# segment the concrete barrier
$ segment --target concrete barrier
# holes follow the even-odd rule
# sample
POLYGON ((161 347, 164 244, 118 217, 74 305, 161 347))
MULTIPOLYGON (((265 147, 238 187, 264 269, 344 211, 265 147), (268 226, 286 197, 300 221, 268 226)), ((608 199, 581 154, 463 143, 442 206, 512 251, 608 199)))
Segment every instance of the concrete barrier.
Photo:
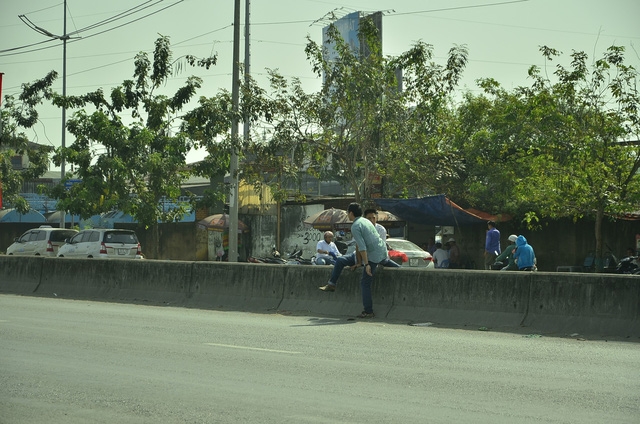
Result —
MULTIPOLYGON (((139 261, 55 258, 33 258, 0 256, 0 293, 4 293, 168 305, 258 312, 279 311, 338 316, 354 316, 362 310, 360 283, 361 270, 343 272, 336 293, 326 293, 317 289, 329 279, 332 267, 236 263, 161 261, 145 260, 139 261)), ((461 270, 423 270, 382 268, 376 276, 373 286, 374 308, 377 318, 416 323, 430 322, 436 325, 466 325, 499 329, 524 326, 536 331, 627 336, 637 338, 640 334, 640 277, 605 274, 559 273, 531 273, 461 270)))
POLYGON ((25 295, 35 292, 41 280, 44 258, 37 256, 20 258, 0 255, 0 292, 25 295))
POLYGON ((281 266, 262 264, 241 264, 214 262, 196 262, 193 266, 190 294, 185 306, 225 309, 232 309, 250 311, 276 310, 283 298, 284 270, 281 266))

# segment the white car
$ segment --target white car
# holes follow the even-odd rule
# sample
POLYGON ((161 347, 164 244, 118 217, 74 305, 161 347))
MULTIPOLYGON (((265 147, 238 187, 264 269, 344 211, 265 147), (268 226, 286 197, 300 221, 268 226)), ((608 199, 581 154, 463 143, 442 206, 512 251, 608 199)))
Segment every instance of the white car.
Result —
POLYGON ((140 244, 134 231, 121 229, 88 229, 81 231, 66 242, 58 251, 57 257, 95 258, 114 259, 141 259, 142 257, 140 244))
POLYGON ((7 248, 6 254, 18 256, 42 256, 55 257, 60 247, 64 244, 66 239, 74 236, 78 231, 72 229, 54 228, 48 225, 44 225, 37 228, 31 229, 15 239, 14 243, 7 248))
MULTIPOLYGON (((389 250, 404 253, 407 257, 407 261, 400 263, 402 267, 411 267, 434 268, 433 259, 431 254, 412 242, 404 239, 388 238, 386 241, 389 250)), ((392 252, 389 255, 399 263, 399 261, 393 257, 392 252)))

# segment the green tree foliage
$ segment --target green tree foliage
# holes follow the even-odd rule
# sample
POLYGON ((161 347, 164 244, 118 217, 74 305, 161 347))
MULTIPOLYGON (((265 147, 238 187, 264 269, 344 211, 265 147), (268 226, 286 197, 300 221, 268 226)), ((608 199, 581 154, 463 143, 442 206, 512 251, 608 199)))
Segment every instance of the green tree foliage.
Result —
MULTIPOLYGON (((231 92, 227 90, 222 90, 213 97, 201 97, 196 107, 183 115, 181 129, 194 142, 195 146, 206 150, 207 156, 193 167, 193 172, 197 175, 208 177, 223 176, 229 169, 231 152, 235 151, 238 157, 246 159, 236 177, 251 182, 258 182, 263 180, 262 168, 254 166, 256 162, 249 159, 260 155, 260 145, 252 142, 251 134, 247 139, 239 136, 234 140, 231 136, 231 128, 234 123, 243 122, 249 122, 252 126, 259 122, 265 122, 270 119, 273 104, 265 97, 265 91, 257 85, 253 78, 247 78, 246 83, 241 87, 238 112, 234 112, 231 92)), ((210 204, 223 199, 228 189, 221 185, 218 189, 207 193, 205 203, 210 204)))
MULTIPOLYGON (((54 104, 78 109, 67 123, 67 129, 76 138, 70 146, 57 152, 54 159, 59 164, 63 158, 74 167, 74 177, 83 181, 72 186, 71 190, 64 190, 63 182, 53 194, 60 199, 60 207, 85 218, 97 213, 113 210, 120 210, 131 215, 142 224, 153 229, 153 233, 157 238, 157 221, 170 222, 182 216, 194 204, 178 202, 181 186, 190 174, 185 157, 195 143, 186 134, 177 129, 181 111, 192 99, 202 82, 198 77, 188 77, 183 85, 172 96, 156 93, 175 72, 168 37, 159 37, 156 42, 152 61, 144 51, 136 55, 133 79, 125 81, 107 96, 100 89, 82 96, 53 96, 54 104), (163 198, 179 205, 175 210, 164 210, 158 206, 163 198)), ((150 247, 152 257, 157 243, 150 247)))
POLYGON ((0 114, 0 186, 2 190, 4 206, 10 205, 25 214, 30 208, 29 204, 20 194, 24 182, 39 178, 48 170, 49 160, 49 155, 53 149, 48 146, 39 145, 31 141, 26 132, 37 124, 39 117, 36 107, 51 96, 51 86, 57 75, 54 71, 45 77, 30 84, 23 84, 21 93, 17 99, 13 96, 6 96, 0 114), (26 157, 29 165, 23 169, 15 169, 11 161, 14 156, 26 157))
POLYGON ((324 78, 321 93, 305 94, 297 80, 288 83, 276 73, 272 73, 271 79, 274 114, 270 137, 277 150, 291 159, 291 171, 303 169, 321 178, 331 176, 353 191, 358 201, 370 198, 372 176, 392 176, 397 185, 423 191, 430 170, 440 169, 437 150, 430 148, 442 142, 444 136, 438 133, 437 119, 447 102, 447 96, 457 84, 467 61, 467 50, 463 47, 452 48, 447 65, 441 66, 432 62, 432 46, 419 42, 399 57, 383 57, 376 27, 371 19, 361 19, 359 33, 361 44, 369 47, 366 55, 352 49, 341 37, 337 29, 331 24, 328 33, 329 40, 335 44, 336 58, 328 61, 322 46, 309 39, 305 51, 314 71, 324 78), (398 70, 403 72, 403 90, 399 89, 398 70))
MULTIPOLYGON (((489 210, 514 213, 533 224, 536 217, 591 217, 595 219, 596 255, 602 257, 601 225, 604 217, 637 210, 640 199, 640 179, 638 175, 640 164, 640 119, 638 113, 637 71, 624 63, 624 48, 613 46, 590 65, 588 57, 584 52, 572 52, 569 66, 557 65, 551 76, 534 66, 528 72, 534 83, 529 87, 520 87, 508 92, 491 79, 480 82, 486 94, 479 96, 468 95, 457 113, 459 119, 455 143, 465 160, 455 184, 462 196, 461 187, 465 186, 467 202, 489 210)), ((542 53, 547 61, 557 60, 561 53, 548 47, 541 47, 542 53)))

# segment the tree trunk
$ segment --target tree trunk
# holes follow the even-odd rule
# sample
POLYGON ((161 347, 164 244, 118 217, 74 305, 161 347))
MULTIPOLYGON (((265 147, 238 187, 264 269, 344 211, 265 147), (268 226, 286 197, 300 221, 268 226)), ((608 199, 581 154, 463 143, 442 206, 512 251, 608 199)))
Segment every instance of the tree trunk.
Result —
POLYGON ((154 259, 159 259, 159 226, 156 221, 150 228, 150 233, 151 237, 149 239, 148 244, 151 245, 146 247, 147 254, 147 258, 154 259))
POLYGON ((596 213, 595 222, 595 229, 594 227, 596 244, 595 249, 595 268, 596 272, 602 272, 604 267, 603 251, 602 232, 602 223, 604 215, 604 205, 599 205, 596 213))

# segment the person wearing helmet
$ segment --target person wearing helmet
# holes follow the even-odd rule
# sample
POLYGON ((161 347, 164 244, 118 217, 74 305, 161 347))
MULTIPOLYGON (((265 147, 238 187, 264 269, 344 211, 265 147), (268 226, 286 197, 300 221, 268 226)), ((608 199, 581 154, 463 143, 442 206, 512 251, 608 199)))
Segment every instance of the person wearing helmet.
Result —
POLYGON ((506 265, 501 268, 502 272, 507 270, 512 271, 517 271, 519 266, 515 263, 514 254, 517 246, 516 245, 517 235, 513 234, 508 237, 510 245, 504 249, 504 250, 496 259, 496 263, 501 262, 506 265))
POLYGON ((322 240, 317 243, 316 249, 316 256, 315 265, 334 265, 337 257, 342 256, 333 240, 334 234, 330 231, 326 231, 322 240))

